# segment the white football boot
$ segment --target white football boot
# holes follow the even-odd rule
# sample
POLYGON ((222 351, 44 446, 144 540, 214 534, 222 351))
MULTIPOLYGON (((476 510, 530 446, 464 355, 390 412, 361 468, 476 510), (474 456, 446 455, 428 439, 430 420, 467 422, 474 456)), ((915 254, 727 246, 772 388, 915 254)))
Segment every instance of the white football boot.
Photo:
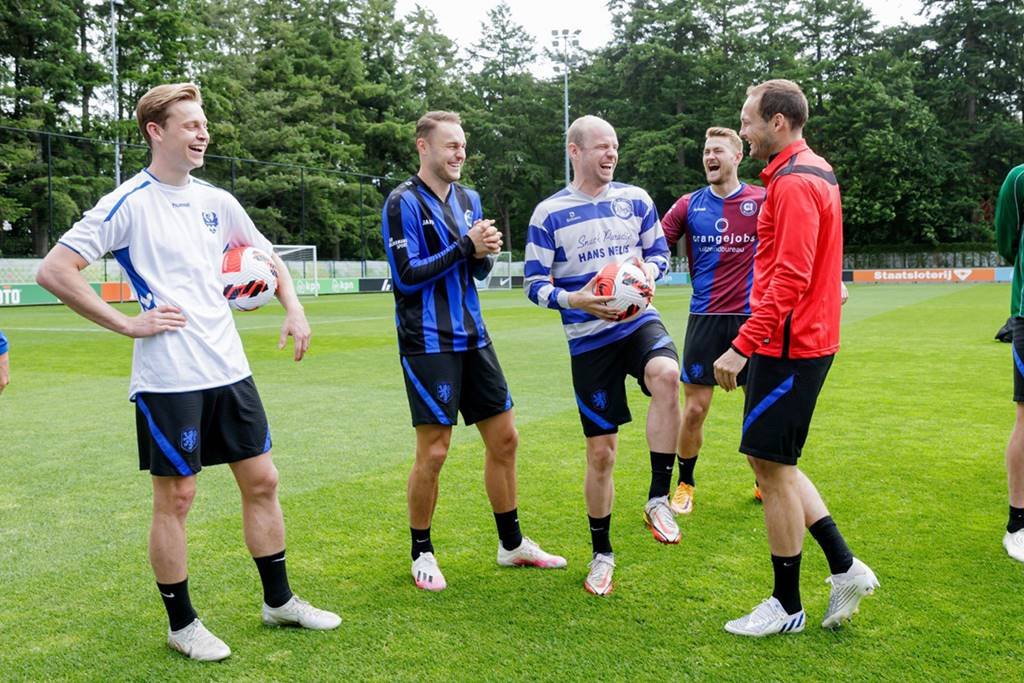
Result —
POLYGON ((859 602, 864 596, 872 594, 880 585, 878 579, 870 568, 857 558, 853 558, 853 562, 850 569, 843 573, 832 575, 825 580, 832 585, 827 611, 822 623, 822 628, 835 628, 841 625, 843 621, 850 620, 858 610, 859 602))
POLYGON ((278 607, 271 607, 264 603, 262 609, 262 619, 264 624, 272 626, 292 625, 314 630, 331 630, 337 628, 342 621, 340 616, 331 612, 316 608, 294 594, 289 601, 278 607))
POLYGON ((498 544, 497 559, 498 565, 507 567, 522 566, 528 566, 542 568, 563 568, 568 564, 564 557, 550 554, 542 550, 537 543, 524 536, 521 544, 513 550, 505 550, 501 543, 498 544))
POLYGON ((1004 535, 1003 542, 1003 546, 1010 557, 1020 562, 1024 562, 1024 528, 1015 532, 1008 532, 1004 535))
POLYGON ((794 614, 788 614, 776 598, 772 596, 761 603, 749 614, 726 623, 724 628, 729 633, 751 637, 762 637, 775 634, 789 634, 803 631, 805 624, 805 613, 802 609, 794 614))
POLYGON ((680 539, 680 530, 675 520, 675 516, 669 505, 668 495, 650 499, 644 507, 644 521, 655 539, 662 543, 669 544, 678 544, 680 539))
POLYGON ((612 592, 613 588, 613 583, 612 578, 615 565, 613 554, 597 553, 589 565, 590 570, 584 584, 587 591, 598 596, 603 596, 612 592))
POLYGON ((215 636, 196 618, 190 624, 179 630, 168 632, 168 646, 197 661, 220 661, 230 656, 231 650, 225 643, 215 636))
POLYGON ((445 578, 441 572, 436 559, 432 552, 426 552, 420 554, 418 558, 412 562, 411 574, 414 579, 415 585, 419 588, 430 591, 439 591, 444 590, 447 586, 445 578))

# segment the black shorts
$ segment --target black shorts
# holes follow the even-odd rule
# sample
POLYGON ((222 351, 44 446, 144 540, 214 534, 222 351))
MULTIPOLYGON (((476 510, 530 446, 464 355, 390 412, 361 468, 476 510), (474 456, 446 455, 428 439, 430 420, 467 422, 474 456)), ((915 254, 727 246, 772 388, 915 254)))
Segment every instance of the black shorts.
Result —
POLYGON ((1012 320, 1012 331, 1013 339, 1012 343, 1013 373, 1014 377, 1013 384, 1013 400, 1018 403, 1024 403, 1024 318, 1015 316, 1012 320))
POLYGON ((745 401, 740 452, 758 458, 791 465, 796 465, 806 439, 817 398, 835 356, 806 359, 780 359, 754 354, 749 361, 749 373, 745 401))
POLYGON ((154 476, 189 476, 197 473, 205 466, 235 462, 260 455, 271 450, 271 437, 265 412, 252 376, 233 384, 204 390, 175 393, 138 393, 135 397, 137 434, 140 470, 149 470, 154 476))
MULTIPOLYGON (((716 386, 713 367, 715 361, 729 349, 741 326, 750 317, 746 315, 712 315, 691 313, 688 318, 681 370, 681 381, 688 384, 716 386)), ((746 384, 747 370, 745 366, 737 377, 737 386, 746 384)))
POLYGON ((413 426, 424 424, 453 425, 457 423, 457 413, 461 411, 465 425, 470 425, 511 409, 513 404, 505 378, 492 344, 483 348, 462 352, 448 352, 400 356, 412 418, 413 426))
POLYGON ((631 416, 626 397, 625 378, 627 374, 636 378, 643 393, 651 396, 643 380, 645 366, 653 357, 664 356, 678 362, 678 355, 672 339, 660 320, 654 320, 637 329, 627 337, 590 351, 572 357, 571 362, 574 391, 585 436, 590 437, 617 433, 619 425, 631 422, 631 416))

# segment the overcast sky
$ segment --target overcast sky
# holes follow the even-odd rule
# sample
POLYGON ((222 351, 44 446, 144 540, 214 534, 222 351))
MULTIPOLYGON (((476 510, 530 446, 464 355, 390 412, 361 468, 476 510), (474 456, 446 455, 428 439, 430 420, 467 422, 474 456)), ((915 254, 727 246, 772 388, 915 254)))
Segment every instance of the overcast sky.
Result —
MULTIPOLYGON (((579 39, 582 48, 595 49, 610 41, 612 33, 610 15, 606 8, 607 0, 508 0, 515 21, 537 38, 539 47, 547 47, 551 40, 551 30, 565 28, 582 30, 579 39)), ((443 32, 454 39, 461 49, 476 42, 481 34, 481 24, 485 19, 489 10, 498 4, 498 0, 483 0, 479 2, 467 2, 463 0, 397 0, 397 14, 402 17, 418 4, 431 10, 437 18, 443 32)), ((885 26, 894 25, 903 20, 915 24, 921 21, 916 15, 920 8, 919 0, 865 0, 865 4, 874 12, 879 22, 885 26)), ((551 64, 538 64, 538 75, 551 75, 551 64)))

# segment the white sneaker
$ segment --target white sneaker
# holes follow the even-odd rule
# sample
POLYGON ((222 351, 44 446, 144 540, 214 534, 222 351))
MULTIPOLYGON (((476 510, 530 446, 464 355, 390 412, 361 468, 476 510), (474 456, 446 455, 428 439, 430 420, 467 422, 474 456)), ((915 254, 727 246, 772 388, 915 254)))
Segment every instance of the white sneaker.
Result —
POLYGON ((547 553, 540 548, 538 544, 527 537, 523 537, 522 543, 516 548, 512 550, 505 550, 499 541, 497 555, 497 563, 501 566, 509 567, 518 566, 529 566, 541 568, 562 568, 566 566, 567 562, 565 558, 547 553))
POLYGON ((430 552, 426 552, 421 554, 412 564, 411 574, 417 587, 425 590, 434 591, 440 591, 445 589, 447 585, 444 577, 440 570, 435 556, 430 552))
POLYGON ((825 580, 832 585, 827 611, 822 623, 822 628, 834 628, 840 626, 843 621, 851 619, 858 610, 858 605, 863 596, 872 594, 880 584, 876 576, 868 566, 855 557, 852 565, 847 572, 832 575, 825 580))
POLYGON ((1015 532, 1007 532, 1004 536, 1003 541, 1003 545, 1010 557, 1020 562, 1024 562, 1024 528, 1015 532))
POLYGON ((190 624, 179 630, 168 632, 168 646, 178 651, 192 659, 199 661, 220 661, 230 656, 231 650, 225 643, 215 636, 196 618, 190 624))
POLYGON ((674 514, 669 505, 668 495, 650 499, 644 507, 644 520, 655 539, 662 543, 669 544, 678 544, 680 539, 680 532, 674 514))
POLYGON ((603 596, 612 592, 613 588, 613 583, 612 578, 615 565, 613 554, 597 553, 589 564, 590 570, 584 584, 587 591, 595 595, 603 596))
POLYGON ((341 623, 341 617, 331 612, 314 607, 294 594, 289 601, 278 607, 271 607, 264 603, 262 609, 262 619, 264 624, 272 626, 292 625, 314 630, 331 630, 337 628, 341 623))
POLYGON ((776 598, 772 596, 761 603, 749 614, 738 619, 727 622, 724 627, 726 631, 733 634, 754 637, 762 637, 775 634, 784 634, 799 633, 804 629, 805 621, 805 613, 802 609, 794 614, 788 614, 776 598))

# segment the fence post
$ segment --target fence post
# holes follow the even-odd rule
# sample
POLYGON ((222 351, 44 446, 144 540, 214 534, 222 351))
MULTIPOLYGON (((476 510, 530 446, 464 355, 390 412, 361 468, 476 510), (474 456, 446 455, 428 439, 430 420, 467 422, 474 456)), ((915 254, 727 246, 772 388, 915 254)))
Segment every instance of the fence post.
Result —
POLYGON ((300 167, 300 242, 301 243, 305 242, 304 236, 306 224, 306 188, 304 167, 300 167))
POLYGON ((231 160, 231 164, 230 168, 231 172, 231 192, 234 196, 236 188, 236 158, 232 156, 231 160))
POLYGON ((365 229, 363 194, 363 179, 359 177, 359 222, 362 244, 361 277, 367 277, 367 266, 366 262, 367 256, 367 247, 365 229))

